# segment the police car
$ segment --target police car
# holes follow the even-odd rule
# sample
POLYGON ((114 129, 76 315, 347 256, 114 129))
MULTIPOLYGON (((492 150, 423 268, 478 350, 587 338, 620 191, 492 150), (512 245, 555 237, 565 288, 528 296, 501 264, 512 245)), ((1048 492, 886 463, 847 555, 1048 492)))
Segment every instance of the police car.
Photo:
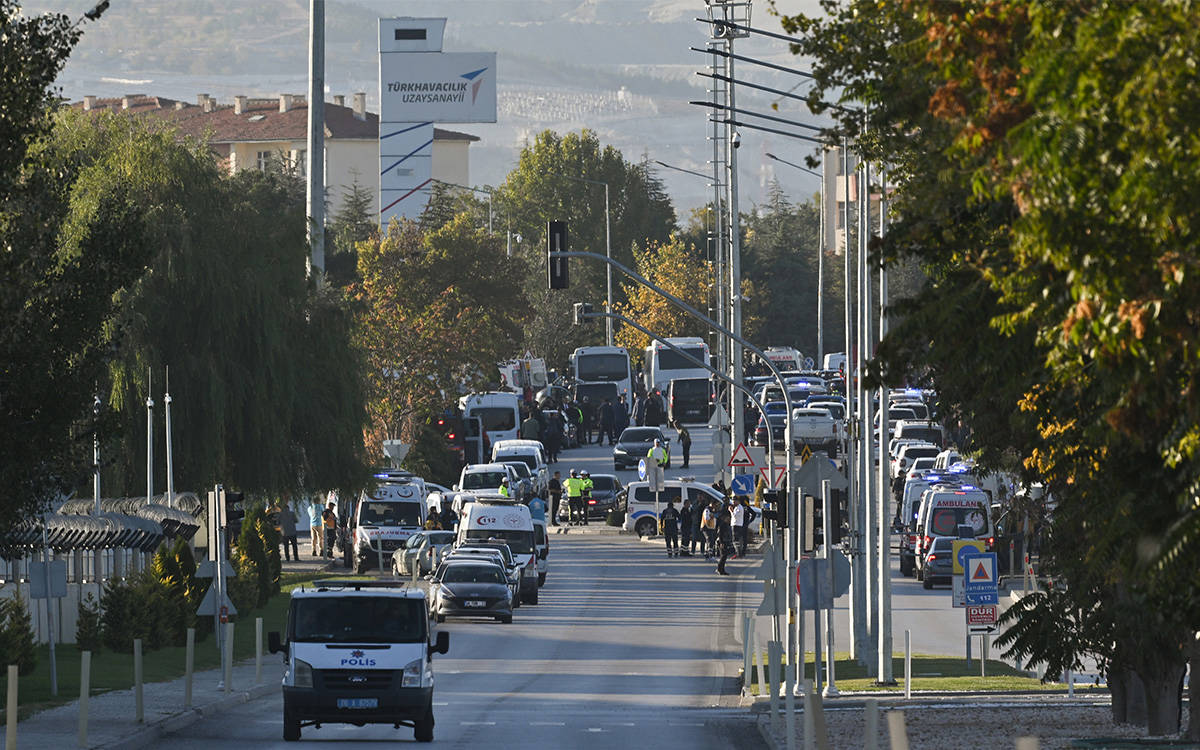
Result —
POLYGON ((360 726, 371 723, 413 727, 416 741, 432 742, 434 725, 432 653, 448 653, 449 633, 438 631, 435 642, 430 644, 430 615, 424 591, 387 581, 325 580, 293 590, 285 633, 268 633, 270 652, 283 654, 285 665, 283 681, 283 740, 300 740, 302 726, 320 726, 324 723, 347 723, 360 726))
POLYGON ((650 490, 648 482, 643 481, 631 482, 626 488, 626 514, 624 529, 635 533, 639 536, 654 536, 658 531, 658 511, 666 508, 668 500, 674 501, 676 510, 681 510, 683 499, 690 499, 699 507, 706 506, 714 501, 723 502, 724 497, 710 486, 697 482, 693 477, 665 480, 663 488, 659 493, 659 502, 656 508, 655 493, 650 490))

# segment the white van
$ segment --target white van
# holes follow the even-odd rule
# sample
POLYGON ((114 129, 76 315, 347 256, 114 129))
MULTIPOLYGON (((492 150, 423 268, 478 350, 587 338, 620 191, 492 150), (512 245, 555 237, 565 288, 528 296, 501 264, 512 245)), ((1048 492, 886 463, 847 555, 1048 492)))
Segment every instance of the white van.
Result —
POLYGON ((896 439, 914 439, 933 444, 941 448, 946 446, 946 433, 944 427, 936 422, 925 420, 899 420, 894 426, 892 437, 896 439))
POLYGON ((534 494, 543 498, 548 497, 548 483, 549 479, 548 462, 544 447, 539 440, 502 440, 493 445, 491 458, 492 462, 521 461, 527 465, 533 477, 534 494))
POLYGON ((416 741, 432 742, 434 725, 432 653, 448 653, 449 634, 442 630, 431 645, 430 616, 424 591, 390 582, 358 580, 321 580, 293 589, 283 638, 277 631, 268 633, 269 652, 283 654, 285 669, 283 680, 283 740, 299 741, 303 726, 333 723, 405 725, 413 728, 416 741))
POLYGON ((509 392, 486 392, 466 395, 460 398, 459 407, 465 418, 475 417, 480 419, 489 444, 494 444, 498 441, 518 438, 519 434, 520 417, 519 398, 517 394, 509 392))
POLYGON ((994 551, 995 532, 990 510, 990 499, 986 493, 974 486, 964 485, 937 485, 923 492, 917 523, 917 547, 915 561, 918 579, 922 579, 922 568, 925 554, 932 548, 933 540, 939 537, 959 537, 959 526, 970 526, 972 538, 986 541, 986 551, 994 551))
POLYGON ((361 573, 370 567, 377 566, 382 570, 386 570, 381 561, 390 561, 393 552, 403 546, 410 536, 423 528, 427 517, 424 488, 423 484, 413 483, 396 484, 391 482, 378 485, 369 495, 365 492, 361 495, 354 514, 354 564, 356 573, 361 573))
POLYGON ((538 582, 539 586, 544 585, 548 572, 549 539, 547 532, 547 525, 545 520, 533 519, 535 538, 535 546, 537 558, 538 576, 538 582))
POLYGON ((462 544, 470 540, 481 541, 496 539, 508 545, 515 559, 522 566, 519 591, 522 603, 538 604, 538 564, 533 522, 529 507, 516 502, 496 502, 491 498, 479 500, 467 506, 464 520, 459 524, 456 544, 462 544))

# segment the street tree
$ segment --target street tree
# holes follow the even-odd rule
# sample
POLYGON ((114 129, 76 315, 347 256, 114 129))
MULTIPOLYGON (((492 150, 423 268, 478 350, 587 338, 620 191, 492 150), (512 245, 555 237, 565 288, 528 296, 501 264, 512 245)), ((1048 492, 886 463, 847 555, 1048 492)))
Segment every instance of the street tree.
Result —
MULTIPOLYGON (((686 245, 675 237, 666 243, 649 245, 644 249, 634 248, 635 271, 656 285, 700 310, 706 310, 711 304, 713 288, 712 267, 695 247, 686 245)), ((667 337, 699 336, 708 337, 708 327, 685 312, 652 289, 636 283, 626 283, 623 290, 628 301, 616 305, 619 312, 655 333, 667 337)), ((624 325, 616 332, 616 344, 626 347, 635 361, 639 360, 651 340, 646 334, 624 325)))

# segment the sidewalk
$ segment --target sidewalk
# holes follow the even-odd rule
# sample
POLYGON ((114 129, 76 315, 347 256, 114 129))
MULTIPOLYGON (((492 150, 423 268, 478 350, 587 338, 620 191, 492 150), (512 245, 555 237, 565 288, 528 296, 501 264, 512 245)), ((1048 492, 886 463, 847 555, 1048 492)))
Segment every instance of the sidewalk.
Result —
MULTIPOLYGON (((192 710, 184 711, 185 678, 143 685, 144 723, 135 722, 136 697, 133 690, 115 691, 90 697, 87 747, 131 750, 152 745, 166 733, 180 730, 205 717, 220 714, 232 706, 279 692, 283 671, 282 661, 278 655, 263 654, 262 683, 254 685, 255 667, 253 658, 234 665, 230 694, 216 688, 222 676, 219 669, 195 673, 193 680, 192 710)), ((79 705, 78 700, 38 713, 19 723, 17 741, 19 748, 77 748, 79 705)), ((210 640, 198 646, 212 648, 210 640)), ((5 746, 0 735, 0 749, 5 746)))

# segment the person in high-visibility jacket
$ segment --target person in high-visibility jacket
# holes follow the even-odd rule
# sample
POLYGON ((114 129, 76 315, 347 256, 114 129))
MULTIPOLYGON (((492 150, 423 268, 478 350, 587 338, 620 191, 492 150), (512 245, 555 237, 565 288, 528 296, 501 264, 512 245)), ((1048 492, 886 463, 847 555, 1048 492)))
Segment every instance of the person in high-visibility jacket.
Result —
POLYGON ((509 482, 508 477, 501 479, 501 484, 499 488, 499 494, 504 497, 510 497, 509 482))
POLYGON ((669 452, 661 445, 661 439, 656 438, 652 446, 647 453, 647 457, 653 461, 659 466, 666 467, 669 461, 669 452))
POLYGON ((583 485, 583 481, 578 475, 577 470, 572 469, 569 476, 563 483, 565 488, 568 500, 569 518, 569 525, 578 525, 578 520, 583 511, 582 501, 583 485))
POLYGON ((582 470, 580 479, 582 484, 580 501, 581 513, 581 520, 583 525, 588 525, 588 512, 590 504, 592 491, 594 483, 587 470, 582 470))

